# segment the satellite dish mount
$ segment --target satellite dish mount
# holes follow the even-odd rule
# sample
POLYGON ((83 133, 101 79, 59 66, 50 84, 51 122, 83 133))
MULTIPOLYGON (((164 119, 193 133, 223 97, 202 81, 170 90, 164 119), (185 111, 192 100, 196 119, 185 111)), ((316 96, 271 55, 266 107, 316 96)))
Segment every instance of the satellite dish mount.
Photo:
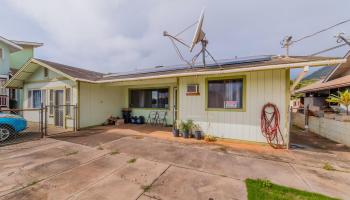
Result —
POLYGON ((165 31, 164 30, 163 35, 169 38, 174 46, 175 49, 180 59, 188 64, 191 68, 194 67, 196 61, 198 57, 202 54, 202 57, 203 67, 206 67, 206 54, 208 54, 215 63, 219 66, 220 66, 216 61, 214 58, 207 49, 208 41, 205 36, 205 32, 202 30, 204 17, 204 9, 203 9, 200 16, 198 21, 186 28, 182 31, 174 36, 165 31), (190 53, 191 53, 197 44, 200 43, 202 48, 201 49, 192 59, 191 62, 185 59, 182 55, 179 49, 176 44, 176 42, 185 46, 189 49, 190 53), (191 44, 189 45, 178 37, 181 34, 186 31, 190 28, 194 26, 195 25, 197 25, 196 28, 191 44))

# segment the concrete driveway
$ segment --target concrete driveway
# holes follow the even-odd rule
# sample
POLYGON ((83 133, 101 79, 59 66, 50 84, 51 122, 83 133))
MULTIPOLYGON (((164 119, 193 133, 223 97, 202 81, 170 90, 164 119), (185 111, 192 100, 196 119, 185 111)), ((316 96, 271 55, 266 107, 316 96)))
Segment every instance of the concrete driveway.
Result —
MULTIPOLYGON (((65 141, 49 138, 0 148, 0 199, 7 199, 142 199, 246 199, 246 191, 244 182, 245 178, 266 178, 276 183, 344 199, 350 199, 350 173, 346 171, 329 171, 322 169, 321 165, 315 165, 315 160, 310 160, 302 154, 297 154, 293 161, 289 158, 277 155, 273 156, 265 156, 261 154, 245 153, 231 149, 226 149, 213 145, 187 144, 146 136, 134 135, 126 131, 111 131, 107 129, 96 129, 95 135, 82 132, 83 137, 67 137, 65 141), (294 160, 303 160, 298 163, 294 160)), ((335 159, 340 166, 348 166, 348 161, 335 159)))

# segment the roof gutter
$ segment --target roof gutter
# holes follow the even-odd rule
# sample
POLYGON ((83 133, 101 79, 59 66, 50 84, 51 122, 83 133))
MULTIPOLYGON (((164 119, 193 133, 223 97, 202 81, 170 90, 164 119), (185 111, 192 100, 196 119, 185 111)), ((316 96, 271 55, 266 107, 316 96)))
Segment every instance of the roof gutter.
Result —
MULTIPOLYGON (((136 77, 132 78, 116 79, 106 80, 96 81, 93 83, 110 83, 114 82, 133 81, 138 80, 157 79, 162 78, 181 77, 197 75, 202 75, 223 74, 234 73, 238 72, 257 71, 265 70, 294 68, 299 68, 307 66, 314 66, 312 67, 318 66, 322 66, 333 65, 342 63, 346 63, 346 59, 342 58, 344 59, 334 59, 319 61, 304 62, 288 64, 284 64, 272 65, 262 66, 251 68, 240 68, 224 70, 207 71, 187 72, 170 74, 160 75, 156 75, 144 77, 136 77)), ((83 79, 79 79, 79 80, 84 81, 83 79)), ((87 82, 91 82, 92 81, 85 81, 87 82)))
POLYGON ((342 83, 329 86, 319 87, 314 89, 298 90, 294 92, 296 93, 303 93, 314 92, 318 91, 331 89, 345 87, 350 86, 350 85, 349 81, 348 83, 342 83))

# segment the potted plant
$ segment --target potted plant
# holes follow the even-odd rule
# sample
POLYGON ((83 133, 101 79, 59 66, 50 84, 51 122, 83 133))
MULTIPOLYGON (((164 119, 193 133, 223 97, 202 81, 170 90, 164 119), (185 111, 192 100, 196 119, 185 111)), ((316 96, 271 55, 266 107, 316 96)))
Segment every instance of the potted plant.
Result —
POLYGON ((189 136, 189 133, 191 128, 189 123, 187 122, 181 121, 180 125, 180 129, 183 137, 186 138, 190 137, 189 136))
POLYGON ((197 140, 200 140, 202 137, 202 132, 199 125, 197 124, 195 124, 193 125, 194 135, 197 140))
POLYGON ((174 137, 179 137, 179 132, 178 125, 177 120, 175 123, 174 121, 173 128, 172 132, 174 137))
POLYGON ((187 125, 189 128, 189 136, 190 138, 194 137, 194 133, 193 129, 194 125, 193 120, 189 119, 188 121, 187 119, 187 125))

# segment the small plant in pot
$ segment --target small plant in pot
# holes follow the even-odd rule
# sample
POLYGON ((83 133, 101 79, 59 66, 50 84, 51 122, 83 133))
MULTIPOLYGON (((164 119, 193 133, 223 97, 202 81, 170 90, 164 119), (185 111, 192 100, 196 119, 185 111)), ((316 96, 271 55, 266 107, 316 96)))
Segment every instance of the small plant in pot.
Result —
POLYGON ((193 126, 194 134, 195 138, 198 140, 202 139, 202 132, 200 126, 198 124, 194 124, 193 126))
POLYGON ((193 124, 191 124, 187 122, 181 121, 180 125, 180 129, 183 137, 185 138, 189 138, 191 126, 193 124))
POLYGON ((193 120, 189 119, 188 121, 187 119, 187 124, 189 128, 189 137, 192 138, 194 137, 194 133, 193 129, 194 125, 193 120))
POLYGON ((173 126, 173 128, 172 132, 174 137, 179 137, 179 133, 180 135, 178 127, 178 122, 176 121, 173 126))

